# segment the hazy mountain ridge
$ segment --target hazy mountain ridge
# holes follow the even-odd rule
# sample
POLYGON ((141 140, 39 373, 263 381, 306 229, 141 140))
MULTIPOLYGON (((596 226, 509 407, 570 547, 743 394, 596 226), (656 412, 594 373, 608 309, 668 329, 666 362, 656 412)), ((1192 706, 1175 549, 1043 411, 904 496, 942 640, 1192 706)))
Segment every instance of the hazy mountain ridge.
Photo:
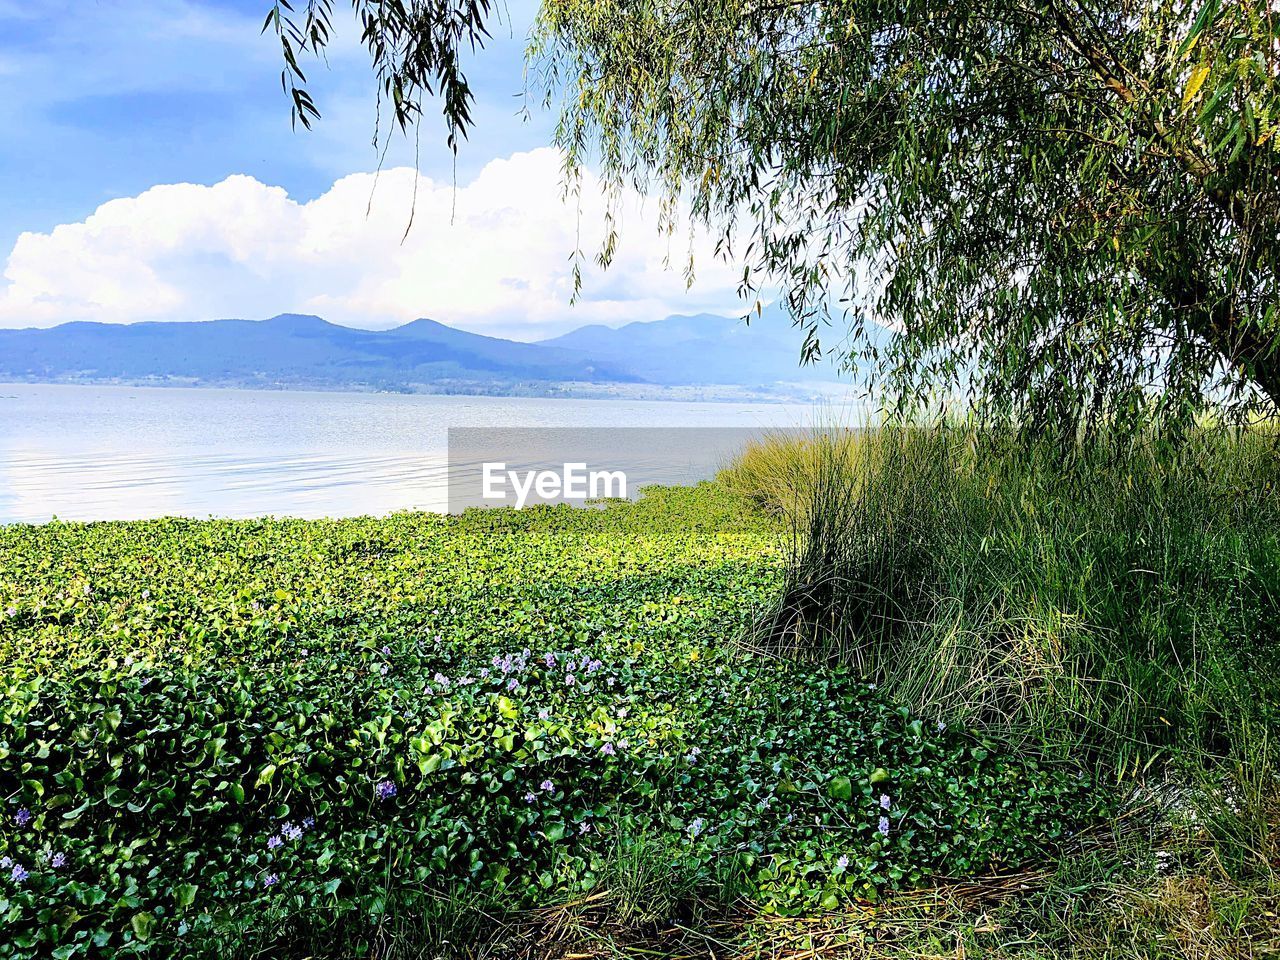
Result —
POLYGON ((660 321, 637 321, 615 328, 599 325, 584 326, 562 336, 539 342, 543 346, 572 349, 597 358, 603 362, 624 365, 645 381, 673 384, 717 383, 755 385, 781 381, 812 381, 835 382, 843 380, 834 366, 826 362, 801 367, 799 360, 803 336, 777 311, 768 311, 749 322, 713 314, 675 315, 660 321))
POLYGON ((76 322, 52 328, 0 329, 0 380, 28 382, 108 382, 486 393, 547 393, 556 384, 584 384, 587 391, 720 385, 767 390, 772 384, 839 380, 831 366, 799 366, 799 333, 789 327, 783 331, 710 314, 631 323, 619 328, 587 326, 550 340, 528 343, 467 332, 424 318, 381 332, 344 327, 311 315, 285 314, 261 321, 229 319, 194 322, 143 322, 130 325, 76 322))

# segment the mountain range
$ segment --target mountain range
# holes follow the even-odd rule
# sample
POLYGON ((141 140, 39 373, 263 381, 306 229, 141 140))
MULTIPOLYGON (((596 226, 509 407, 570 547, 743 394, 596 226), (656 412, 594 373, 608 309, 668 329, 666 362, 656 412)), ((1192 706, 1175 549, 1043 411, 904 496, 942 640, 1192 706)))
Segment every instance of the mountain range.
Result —
POLYGON ((54 328, 0 329, 0 382, 143 383, 277 388, 364 389, 411 392, 651 395, 700 387, 731 387, 758 394, 796 396, 798 384, 837 383, 844 379, 830 362, 800 366, 801 335, 778 311, 768 311, 748 325, 738 318, 706 314, 632 323, 616 328, 593 324, 552 339, 529 343, 471 333, 425 318, 383 331, 347 328, 310 315, 286 314, 259 321, 224 319, 200 322, 68 323, 54 328))

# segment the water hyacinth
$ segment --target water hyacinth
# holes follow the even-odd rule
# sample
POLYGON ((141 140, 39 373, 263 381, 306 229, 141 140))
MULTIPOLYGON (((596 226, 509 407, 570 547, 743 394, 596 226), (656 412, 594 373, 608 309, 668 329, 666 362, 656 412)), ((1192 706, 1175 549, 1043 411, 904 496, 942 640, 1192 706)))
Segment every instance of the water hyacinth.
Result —
POLYGON ((15 863, 12 868, 10 876, 13 881, 20 883, 29 878, 29 873, 21 864, 15 863))
POLYGON ((283 845, 283 839, 278 835, 272 835, 267 842, 267 848, 270 850, 274 850, 283 845))
POLYGON ((263 885, 265 889, 275 885, 279 882, 279 878, 276 874, 272 873, 266 875, 263 879, 263 885))
POLYGON ((891 798, 886 794, 881 794, 879 801, 879 807, 885 811, 889 811, 891 808, 891 798))
POLYGON ((687 830, 692 839, 696 839, 703 831, 705 826, 705 822, 703 818, 697 817, 688 825, 687 830))
POLYGON ((552 792, 555 788, 554 782, 549 779, 545 779, 540 785, 540 789, 544 792, 552 792))
POLYGON ((616 750, 612 742, 607 742, 601 747, 600 754, 607 756, 613 756, 616 754, 616 750))
POLYGON ((882 816, 879 818, 878 831, 882 836, 887 837, 889 836, 890 828, 890 822, 888 816, 882 816))
POLYGON ((536 800, 536 795, 531 791, 527 791, 523 798, 527 804, 533 804, 536 800))
POLYGON ((292 841, 296 841, 303 836, 303 832, 302 828, 291 823, 286 823, 282 826, 281 831, 285 838, 292 841))
POLYGON ((838 872, 845 872, 848 868, 850 861, 847 854, 842 854, 837 860, 835 865, 838 872))
POLYGON ((21 808, 14 814, 14 821, 18 827, 24 827, 31 822, 33 816, 30 810, 26 808, 21 808))
POLYGON ((548 719, 550 715, 549 709, 544 707, 538 710, 537 716, 540 721, 544 721, 548 719))
POLYGON ((49 860, 49 864, 52 869, 59 869, 66 865, 67 859, 64 853, 58 852, 53 855, 49 860))
POLYGON ((385 801, 397 795, 397 788, 395 784, 387 779, 378 784, 375 790, 377 799, 381 801, 385 801))

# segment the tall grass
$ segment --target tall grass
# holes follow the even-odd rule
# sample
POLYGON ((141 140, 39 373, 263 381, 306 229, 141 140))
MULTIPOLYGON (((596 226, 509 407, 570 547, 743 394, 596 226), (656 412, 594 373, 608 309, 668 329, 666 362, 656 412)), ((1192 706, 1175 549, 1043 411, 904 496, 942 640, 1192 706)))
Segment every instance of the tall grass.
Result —
POLYGON ((1276 711, 1276 670, 1280 663, 1280 456, 1269 433, 1206 430, 1176 447, 1150 441, 1097 440, 1064 454, 1060 446, 1015 443, 961 424, 925 428, 825 429, 773 437, 748 449, 720 475, 723 482, 788 518, 793 544, 785 592, 758 639, 781 652, 855 663, 904 701, 941 719, 962 719, 1033 748, 1099 765, 1124 778, 1174 756, 1198 764, 1211 757, 1230 757, 1236 764, 1255 761, 1276 711))

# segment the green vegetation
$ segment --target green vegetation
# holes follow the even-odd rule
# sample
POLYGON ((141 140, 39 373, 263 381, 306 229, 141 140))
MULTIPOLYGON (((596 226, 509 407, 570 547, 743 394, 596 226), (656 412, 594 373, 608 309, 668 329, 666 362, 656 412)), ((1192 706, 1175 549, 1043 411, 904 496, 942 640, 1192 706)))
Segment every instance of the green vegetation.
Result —
POLYGON ((778 523, 720 485, 652 491, 638 504, 336 521, 161 521, 0 529, 0 804, 1 958, 92 956, 436 956, 517 938, 519 910, 588 904, 624 930, 656 929, 747 906, 758 915, 812 914, 942 877, 987 873, 1037 861, 1110 804, 1080 771, 1026 757, 964 727, 900 705, 852 670, 754 655, 734 644, 774 602, 785 579, 778 523))
POLYGON ((1089 445, 1064 461, 1059 448, 1009 443, 965 427, 782 437, 747 450, 714 484, 652 491, 635 504, 330 521, 160 521, 0 529, 0 926, 0 957, 418 957, 633 949, 668 955, 790 949, 852 956, 1042 958, 1256 957, 1280 947, 1280 803, 1275 752, 1280 616, 1280 471, 1269 434, 1204 432, 1175 447, 1089 445))
POLYGON ((1271 434, 1200 433, 1177 447, 1087 445, 1066 461, 1057 447, 1013 445, 966 428, 888 429, 864 433, 822 432, 750 450, 724 477, 727 483, 793 522, 796 550, 773 627, 776 639, 803 654, 833 655, 857 664, 904 703, 1066 756, 1091 756, 1115 779, 1168 753, 1218 753, 1242 745, 1242 730, 1274 723, 1280 646, 1280 464, 1271 434))
MULTIPOLYGON (((721 478, 789 525, 794 547, 778 603, 757 629, 758 643, 804 660, 851 664, 916 712, 979 728, 988 738, 1046 758, 1073 758, 1124 798, 1123 816, 1071 856, 1025 877, 897 900, 898 911, 880 918, 878 942, 907 956, 978 955, 1002 958, 1271 956, 1280 950, 1280 775, 1274 735, 1280 708, 1280 465, 1273 432, 1205 430, 1171 447, 1144 440, 1079 446, 1065 458, 1060 446, 1016 443, 965 427, 784 436, 749 449, 721 478)), ((866 924, 856 918, 830 924, 826 942, 867 943, 866 924)))

